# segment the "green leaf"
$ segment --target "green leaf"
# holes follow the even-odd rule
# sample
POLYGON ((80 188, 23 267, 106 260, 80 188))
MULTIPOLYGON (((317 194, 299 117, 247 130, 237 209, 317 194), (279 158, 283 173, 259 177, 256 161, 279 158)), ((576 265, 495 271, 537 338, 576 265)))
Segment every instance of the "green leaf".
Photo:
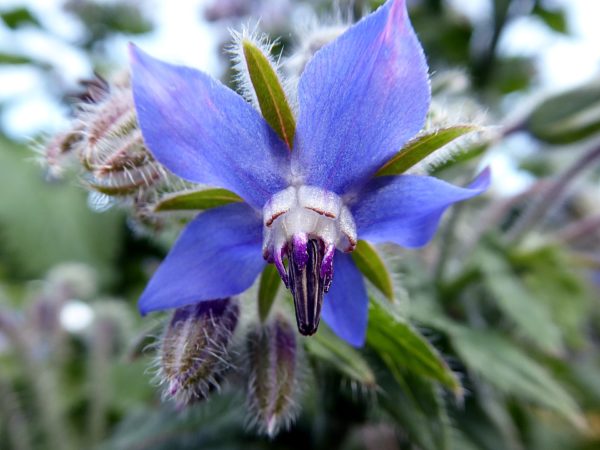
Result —
POLYGON ((555 353, 562 351, 562 338, 559 330, 553 321, 549 309, 545 305, 533 296, 521 279, 497 250, 480 248, 476 261, 484 277, 484 286, 494 298, 497 306, 518 328, 525 336, 546 352, 555 353))
POLYGON ((408 143, 394 156, 387 162, 383 166, 376 174, 376 176, 398 175, 403 173, 437 150, 448 144, 458 138, 466 134, 481 129, 477 126, 473 125, 458 125, 445 128, 439 129, 417 137, 408 143))
POLYGON ((589 318, 587 313, 593 301, 593 294, 589 289, 585 279, 579 268, 575 266, 574 261, 565 249, 558 245, 537 248, 534 250, 513 255, 511 259, 518 267, 521 278, 525 286, 535 300, 541 302, 548 310, 552 317, 552 321, 560 330, 562 335, 570 346, 579 347, 585 345, 586 335, 585 323, 589 318), (568 297, 569 301, 565 301, 568 297))
POLYGON ((459 396, 462 392, 462 388, 458 380, 437 351, 425 338, 402 319, 389 312, 376 301, 371 301, 369 311, 369 324, 367 332, 367 344, 376 351, 396 378, 402 380, 406 371, 428 379, 438 381, 452 390, 459 396))
MULTIPOLYGON (((205 449, 235 449, 248 440, 248 436, 243 427, 244 420, 243 415, 245 409, 237 396, 227 393, 221 393, 182 411, 178 411, 168 404, 131 408, 128 413, 115 427, 111 436, 104 440, 97 448, 101 450, 167 450, 176 449, 180 450, 205 449)), ((257 449, 250 443, 243 448, 257 449)), ((138 380, 141 384, 145 380, 138 380)))
POLYGON ((393 285, 390 274, 386 268, 383 261, 373 246, 362 240, 359 240, 355 250, 351 254, 356 265, 366 278, 372 283, 390 300, 394 300, 394 294, 393 285))
POLYGON ((451 428, 441 390, 434 383, 415 375, 407 374, 400 379, 393 377, 386 371, 382 370, 381 378, 381 389, 378 396, 378 402, 383 410, 387 412, 407 434, 411 442, 417 444, 419 448, 430 450, 447 450, 451 434, 451 428))
POLYGON ((281 284, 281 279, 277 270, 274 264, 267 264, 261 275, 258 294, 258 304, 259 318, 263 323, 267 318, 278 291, 281 284))
POLYGON ((600 82, 596 81, 588 84, 562 93, 544 100, 534 108, 525 124, 527 130, 538 139, 551 144, 569 144, 585 139, 600 132, 600 82))
POLYGON ((529 401, 552 410, 559 414, 578 426, 582 424, 581 412, 573 399, 546 369, 507 339, 497 333, 474 330, 459 326, 455 326, 450 334, 455 349, 467 367, 503 392, 514 396, 518 399, 529 401))
POLYGON ((262 114, 265 119, 291 150, 292 148, 295 131, 295 120, 279 79, 267 56, 251 41, 245 40, 242 43, 244 56, 250 79, 254 88, 262 114))
POLYGON ((321 324, 317 334, 304 340, 307 352, 316 359, 320 360, 333 367, 343 375, 354 381, 368 387, 376 387, 376 381, 375 376, 372 370, 361 354, 361 353, 339 338, 329 329, 321 324))
POLYGON ((210 189, 181 193, 177 193, 164 197, 155 207, 155 211, 159 212, 163 211, 186 210, 200 210, 213 208, 236 202, 241 202, 244 200, 229 190, 220 189, 210 189))
POLYGON ((490 77, 490 82, 500 93, 505 95, 513 92, 527 89, 531 84, 536 71, 535 66, 531 58, 523 56, 512 56, 497 59, 490 77))
POLYGON ((54 265, 67 261, 75 261, 87 264, 98 270, 101 278, 106 282, 113 274, 113 265, 122 245, 121 237, 124 230, 122 215, 116 211, 94 212, 88 207, 87 198, 80 188, 73 185, 72 180, 50 183, 44 179, 42 171, 32 160, 33 153, 0 137, 0 222, 0 265, 6 264, 14 275, 29 277, 43 276, 54 265))
POLYGON ((30 58, 20 55, 11 54, 7 53, 0 53, 0 64, 4 64, 19 65, 30 64, 34 62, 30 58))
POLYGON ((40 24, 36 17, 31 13, 29 9, 22 7, 17 8, 13 9, 0 13, 0 18, 4 23, 7 27, 13 30, 18 28, 26 24, 34 25, 39 27, 40 24))
POLYGON ((568 28, 566 15, 564 10, 554 10, 545 8, 536 1, 532 14, 537 16, 550 28, 554 31, 564 34, 568 34, 568 28))

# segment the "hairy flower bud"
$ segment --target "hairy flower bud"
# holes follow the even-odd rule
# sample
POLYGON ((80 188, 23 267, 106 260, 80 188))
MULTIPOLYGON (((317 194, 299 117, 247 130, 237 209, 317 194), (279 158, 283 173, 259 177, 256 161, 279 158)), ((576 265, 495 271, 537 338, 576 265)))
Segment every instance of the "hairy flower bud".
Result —
POLYGON ((88 83, 88 93, 85 101, 81 103, 78 118, 86 126, 79 147, 79 156, 84 167, 88 172, 86 180, 91 187, 107 195, 127 195, 154 184, 166 175, 163 168, 154 159, 145 146, 137 122, 133 99, 128 77, 111 85, 105 82, 88 83))
POLYGON ((249 367, 250 374, 248 384, 248 402, 251 413, 250 422, 260 430, 270 436, 274 436, 282 426, 287 426, 295 415, 295 406, 294 399, 297 389, 297 348, 295 331, 290 323, 283 315, 279 314, 268 325, 258 327, 249 333, 247 344, 249 367))
POLYGON ((146 147, 139 129, 128 74, 111 83, 100 77, 81 82, 86 89, 82 94, 75 96, 78 100, 75 111, 75 117, 71 129, 56 136, 46 143, 44 154, 47 165, 55 174, 59 174, 66 165, 68 155, 77 156, 85 172, 83 177, 88 187, 110 196, 120 196, 135 195, 158 184, 167 177, 166 171, 153 157, 146 147))
POLYGON ((230 365, 228 347, 239 318, 239 305, 236 299, 221 299, 206 301, 176 309, 160 343, 159 368, 158 379, 165 387, 163 398, 172 398, 180 405, 185 405, 193 401, 205 398, 210 391, 218 386, 218 379, 230 365))
POLYGON ((325 24, 314 24, 303 30, 298 30, 298 44, 294 51, 288 58, 284 64, 289 76, 294 77, 299 77, 302 73, 306 65, 318 50, 329 43, 333 41, 345 31, 350 26, 339 21, 339 23, 325 24))
POLYGON ((71 129, 53 136, 50 140, 46 142, 41 150, 43 154, 44 162, 48 170, 51 177, 58 178, 63 175, 64 170, 69 164, 70 158, 74 149, 82 139, 83 126, 76 126, 71 129))

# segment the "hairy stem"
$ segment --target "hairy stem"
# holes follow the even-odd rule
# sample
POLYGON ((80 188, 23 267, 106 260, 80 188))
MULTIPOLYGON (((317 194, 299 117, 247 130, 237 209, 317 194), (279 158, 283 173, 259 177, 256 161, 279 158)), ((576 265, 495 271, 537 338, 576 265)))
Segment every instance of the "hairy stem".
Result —
POLYGON ((593 216, 584 218, 572 223, 560 230, 555 234, 555 238, 559 241, 565 243, 571 243, 590 236, 591 234, 596 233, 600 230, 600 214, 593 216))
POLYGON ((582 172, 589 167, 600 158, 600 146, 588 151, 569 168, 558 177, 554 183, 550 184, 548 188, 542 192, 540 197, 526 210, 509 231, 506 236, 508 242, 516 243, 534 226, 539 223, 556 204, 570 184, 582 172))
POLYGON ((107 416, 108 402, 110 386, 108 380, 111 351, 113 344, 113 337, 115 332, 113 323, 107 318, 99 318, 96 322, 93 331, 93 337, 90 353, 90 359, 88 365, 90 373, 90 409, 88 426, 89 428, 89 439, 91 444, 99 443, 104 436, 107 424, 107 416))
POLYGON ((43 430, 46 436, 49 448, 70 450, 75 448, 71 433, 67 426, 62 408, 55 371, 36 357, 33 347, 36 343, 30 339, 31 335, 26 328, 20 327, 6 311, 0 311, 0 330, 9 338, 15 353, 22 361, 25 371, 33 388, 37 413, 43 430))
POLYGON ((31 439, 30 428, 26 417, 23 411, 21 403, 18 397, 10 384, 0 379, 0 416, 5 427, 10 445, 16 450, 33 450, 31 439))

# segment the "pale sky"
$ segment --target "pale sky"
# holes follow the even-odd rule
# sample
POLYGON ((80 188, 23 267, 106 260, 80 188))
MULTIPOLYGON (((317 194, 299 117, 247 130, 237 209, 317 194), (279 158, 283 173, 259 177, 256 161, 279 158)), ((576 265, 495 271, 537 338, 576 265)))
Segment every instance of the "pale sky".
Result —
MULTIPOLYGON (((66 125, 67 111, 58 106, 49 93, 58 83, 75 88, 78 80, 89 76, 91 69, 85 56, 60 39, 73 40, 83 32, 76 21, 72 20, 59 9, 64 0, 0 0, 0 10, 8 10, 12 6, 27 5, 34 10, 47 29, 58 37, 53 38, 34 29, 22 30, 16 36, 0 25, 0 52, 22 52, 61 68, 59 79, 49 79, 40 72, 27 67, 4 67, 0 69, 0 102, 6 102, 6 109, 1 118, 6 130, 14 139, 26 141, 40 132, 53 133, 66 125)), ((541 70, 540 88, 541 92, 554 92, 584 82, 600 72, 600 0, 553 0, 557 4, 568 6, 568 23, 574 35, 564 36, 550 32, 537 19, 529 17, 517 20, 507 29, 499 45, 499 50, 505 55, 535 55, 541 70)), ((199 68, 215 75, 219 74, 221 68, 217 52, 218 33, 228 33, 220 26, 201 22, 201 8, 208 0, 147 0, 158 28, 150 36, 134 37, 134 42, 155 56, 176 63, 181 63, 199 68)), ((521 190, 529 181, 528 176, 515 172, 509 150, 499 149, 490 160, 494 166, 495 178, 503 180, 502 187, 506 194, 521 190)), ((456 7, 475 22, 486 16, 492 0, 450 0, 456 7)), ((127 38, 119 38, 110 43, 110 52, 117 65, 127 66, 127 38)))
MULTIPOLYGON (((600 16, 600 0, 553 0, 556 4, 568 5, 568 19, 575 36, 567 37, 549 32, 536 19, 528 18, 518 20, 509 27, 500 44, 500 52, 515 55, 536 55, 541 66, 541 85, 543 90, 554 91, 583 82, 600 71, 600 28, 597 21, 600 16)), ((217 34, 228 32, 220 27, 201 22, 201 6, 208 0, 183 0, 171 1, 149 0, 158 29, 149 36, 134 38, 135 42, 156 57, 197 67, 217 75, 220 69, 216 46, 217 34)), ((57 81, 44 79, 39 72, 26 67, 5 67, 0 70, 0 100, 11 100, 2 119, 12 137, 23 140, 42 130, 50 131, 60 128, 64 122, 64 112, 53 102, 48 90, 50 84, 57 81)), ((0 52, 19 50, 26 54, 52 61, 55 66, 63 68, 60 81, 74 87, 77 80, 89 75, 90 67, 85 57, 72 47, 35 30, 23 30, 17 39, 0 26, 0 52)), ((0 0, 0 9, 8 9, 12 6, 25 4, 37 12, 45 27, 58 36, 72 40, 81 33, 78 24, 60 11, 61 0, 0 0)), ((480 20, 490 7, 490 0, 451 0, 459 10, 474 20, 480 20)), ((122 38, 110 43, 111 53, 116 62, 126 65, 126 39, 122 38)))

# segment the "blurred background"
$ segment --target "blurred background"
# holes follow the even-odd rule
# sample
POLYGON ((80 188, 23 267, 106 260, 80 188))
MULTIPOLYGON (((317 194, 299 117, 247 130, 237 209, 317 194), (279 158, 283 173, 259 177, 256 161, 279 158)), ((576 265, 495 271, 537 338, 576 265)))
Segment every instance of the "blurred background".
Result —
POLYGON ((65 162, 51 150, 53 138, 76 126, 77 111, 96 74, 112 82, 127 71, 127 43, 132 41, 157 58, 197 67, 235 87, 234 78, 226 49, 231 39, 228 30, 257 25, 277 41, 273 53, 296 59, 320 30, 342 28, 383 3, 378 1, 256 0, 101 1, 97 0, 0 0, 0 449, 219 449, 232 448, 465 449, 600 449, 600 114, 600 3, 588 0, 408 0, 411 19, 429 60, 434 98, 428 126, 433 129, 471 123, 483 129, 441 149, 444 156, 421 170, 461 185, 485 165, 492 166, 493 186, 485 196, 448 212, 436 239, 423 250, 409 251, 390 246, 378 249, 393 282, 393 321, 370 324, 367 348, 355 351, 332 337, 298 345, 299 390, 294 399, 299 418, 274 438, 263 437, 248 424, 244 371, 232 369, 220 392, 185 409, 162 402, 151 368, 165 316, 139 317, 135 301, 189 215, 161 216, 148 208, 160 193, 148 197, 137 188, 120 192, 100 187, 83 162, 65 162), (383 343, 383 330, 396 336, 383 343))

